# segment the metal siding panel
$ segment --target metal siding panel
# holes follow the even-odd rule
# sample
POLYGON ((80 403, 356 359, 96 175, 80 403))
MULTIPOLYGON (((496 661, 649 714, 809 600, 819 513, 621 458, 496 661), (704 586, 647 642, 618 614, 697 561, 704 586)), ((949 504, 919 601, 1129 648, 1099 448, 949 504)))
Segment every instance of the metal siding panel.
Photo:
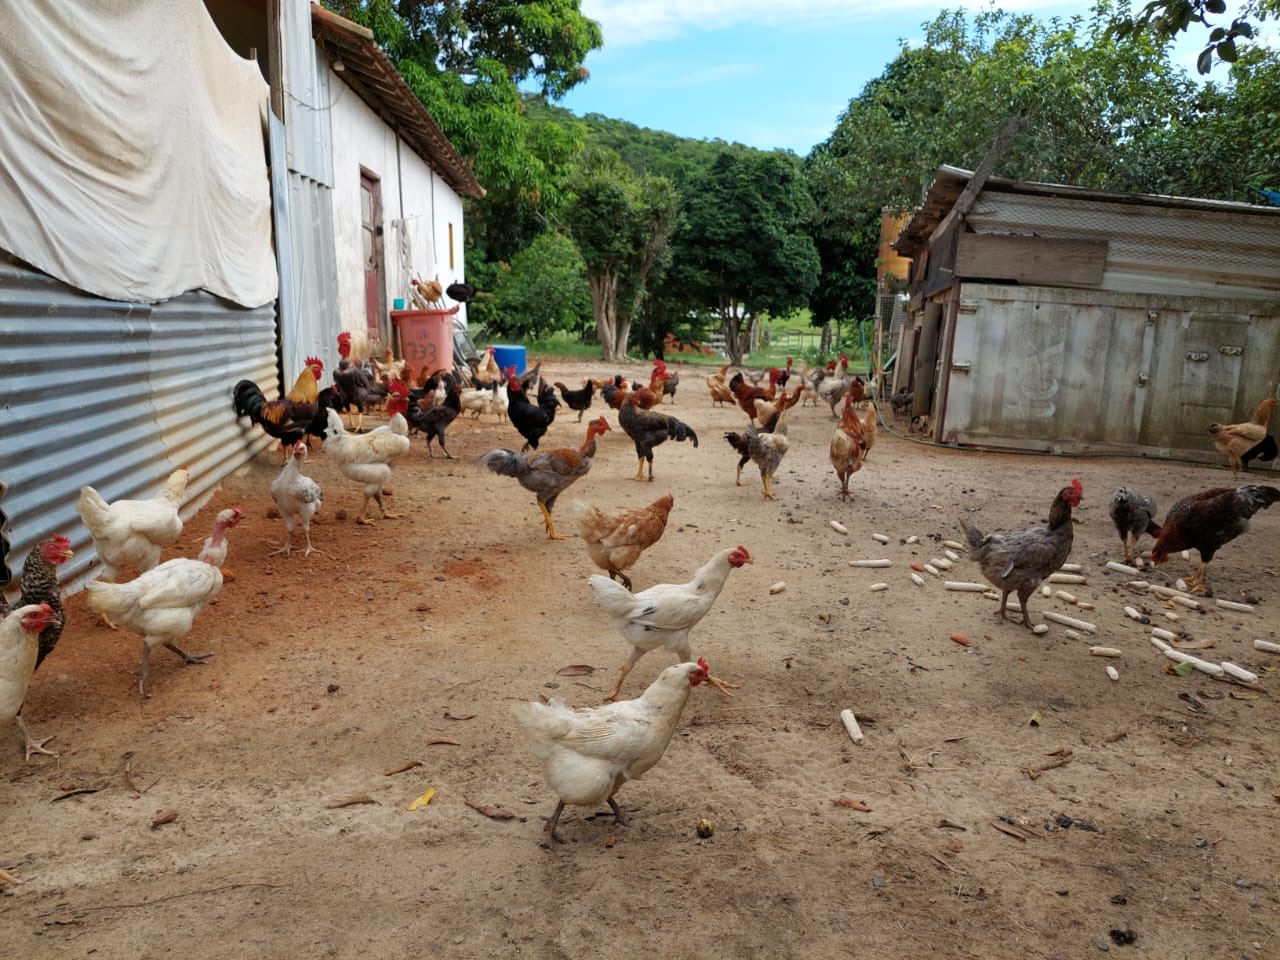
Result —
POLYGON ((1260 398, 1276 393, 1279 372, 1273 360, 1280 350, 1280 317, 1273 311, 1251 310, 1249 301, 1126 295, 1094 291, 965 283, 953 346, 944 423, 948 442, 1032 450, 1095 451, 1166 456, 1173 454, 1212 461, 1216 455, 1206 436, 1186 425, 1184 406, 1206 403, 1203 393, 1233 412, 1231 422, 1246 419, 1260 398), (1216 363, 1222 324, 1234 331, 1248 330, 1247 345, 1240 360, 1223 360, 1231 368, 1206 389, 1185 374, 1187 350, 1209 350, 1216 363))
POLYGON ((7 347, 0 355, 0 433, 4 438, 0 479, 8 487, 0 504, 4 513, 9 569, 16 571, 33 545, 56 531, 70 537, 77 556, 63 572, 63 582, 77 588, 97 559, 74 508, 80 485, 91 484, 110 500, 152 496, 172 469, 187 464, 193 474, 183 515, 193 515, 216 483, 271 442, 258 428, 235 422, 230 389, 241 376, 275 385, 274 308, 270 305, 248 311, 204 292, 191 293, 159 305, 113 302, 85 295, 52 278, 0 259, 0 336, 7 347))
POLYGON ((1273 298, 1280 289, 1280 227, 1276 218, 1228 212, 1087 201, 1076 199, 988 191, 981 194, 966 218, 971 228, 982 233, 1033 235, 1045 237, 1106 240, 1110 244, 1102 288, 1119 292, 1161 292, 1179 295, 1244 298, 1273 298))
POLYGON ((281 76, 283 86, 289 169, 329 186, 333 183, 330 129, 328 69, 313 38, 310 0, 285 0, 281 5, 282 28, 281 32, 284 64, 281 76))
POLYGON ((325 360, 327 370, 336 363, 336 337, 341 328, 338 310, 337 272, 331 189, 292 172, 289 176, 289 198, 292 231, 293 275, 292 297, 297 308, 294 318, 282 317, 282 356, 286 389, 301 371, 306 355, 316 355, 325 360))

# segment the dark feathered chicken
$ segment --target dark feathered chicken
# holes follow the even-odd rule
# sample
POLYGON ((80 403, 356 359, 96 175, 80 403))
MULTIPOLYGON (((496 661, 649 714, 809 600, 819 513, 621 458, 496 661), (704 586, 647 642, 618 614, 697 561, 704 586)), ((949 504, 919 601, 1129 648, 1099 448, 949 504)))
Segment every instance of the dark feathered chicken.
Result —
POLYGON ((475 295, 475 287, 469 283, 463 282, 456 282, 447 286, 444 291, 449 297, 455 301, 465 303, 475 295))
POLYGON ((554 388, 544 383, 538 393, 536 405, 530 401, 519 379, 513 375, 508 382, 508 396, 509 400, 508 415, 511 422, 526 441, 522 452, 530 448, 537 449, 540 440, 554 420, 556 409, 561 403, 556 399, 554 388))
POLYGON ((1171 507, 1160 529, 1150 559, 1157 564, 1164 562, 1172 552, 1195 548, 1202 559, 1197 573, 1188 580, 1188 588, 1195 592, 1208 592, 1206 581, 1207 569, 1217 550, 1246 531, 1253 514, 1280 500, 1280 489, 1265 485, 1244 485, 1236 488, 1226 487, 1215 488, 1183 498, 1171 507))
POLYGON ((559 540, 569 538, 556 532, 551 514, 559 495, 570 485, 589 471, 596 451, 596 437, 611 428, 604 417, 599 417, 588 423, 586 440, 580 449, 564 448, 547 450, 527 458, 523 454, 504 449, 491 450, 480 458, 480 463, 499 475, 514 477, 524 488, 535 493, 538 506, 542 513, 548 538, 559 540))
POLYGON ((327 414, 323 404, 297 403, 287 400, 267 400, 256 382, 247 379, 237 382, 233 394, 233 406, 238 417, 246 417, 259 426, 269 435, 279 440, 291 454, 292 446, 298 441, 308 436, 323 440, 326 434, 327 414))
POLYGON ((447 450, 446 441, 446 430, 461 412, 460 392, 461 386, 459 379, 451 372, 443 375, 445 397, 442 403, 424 406, 426 402, 425 397, 410 404, 406 416, 410 427, 422 432, 425 436, 428 448, 429 457, 434 458, 433 441, 439 442, 447 459, 458 459, 447 450))
POLYGON ((559 381, 553 385, 558 388, 565 405, 571 409, 578 412, 578 418, 576 422, 581 422, 585 412, 590 408, 595 391, 594 383, 588 377, 580 389, 571 389, 559 381))
POLYGON ((619 410, 619 422, 626 434, 633 440, 638 458, 638 470, 634 479, 653 481, 653 448, 668 439, 679 441, 691 440, 694 447, 698 447, 698 439, 694 430, 675 417, 649 410, 639 410, 629 395, 623 402, 619 410), (648 478, 643 474, 646 460, 648 464, 648 478))
POLYGON ((348 428, 357 431, 361 428, 364 413, 381 405, 388 392, 386 384, 379 382, 370 371, 350 362, 351 347, 349 331, 338 335, 338 350, 341 358, 333 376, 335 386, 341 399, 341 405, 335 405, 335 409, 348 414, 348 428), (353 424, 351 411, 356 411, 357 419, 353 424))
POLYGON ((1082 497, 1082 487, 1078 479, 1073 479, 1071 486, 1062 488, 1052 503, 1047 526, 1028 529, 1017 533, 985 535, 964 520, 959 520, 968 540, 972 559, 978 560, 985 578, 1002 592, 1000 603, 1000 620, 1006 619, 1006 603, 1010 593, 1016 593, 1020 602, 1023 626, 1032 629, 1026 602, 1031 593, 1052 573, 1058 570, 1069 556, 1073 541, 1072 508, 1080 504, 1082 497))
POLYGON ((1138 541, 1144 533, 1154 537, 1158 536, 1160 528, 1153 520, 1158 507, 1151 498, 1144 496, 1129 488, 1123 487, 1116 490, 1111 499, 1109 506, 1109 514, 1124 545, 1124 558, 1126 563, 1132 562, 1138 541), (1131 535, 1133 539, 1132 545, 1129 540, 1131 535))

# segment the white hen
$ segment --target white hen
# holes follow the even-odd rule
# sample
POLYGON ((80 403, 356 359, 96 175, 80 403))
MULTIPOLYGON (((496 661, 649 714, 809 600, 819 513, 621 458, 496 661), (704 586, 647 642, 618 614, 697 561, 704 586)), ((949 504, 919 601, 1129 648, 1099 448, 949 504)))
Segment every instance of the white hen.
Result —
POLYGON ((153 498, 134 500, 119 500, 109 503, 90 485, 81 487, 76 509, 90 534, 104 569, 101 575, 104 579, 114 580, 124 568, 135 567, 140 571, 148 570, 158 565, 163 547, 174 544, 184 527, 178 511, 184 497, 188 479, 188 470, 181 468, 170 473, 162 490, 153 498))
POLYGON ((145 698, 151 648, 162 644, 182 658, 185 664, 202 663, 213 654, 190 654, 177 646, 177 640, 189 633, 196 617, 220 592, 224 580, 219 566, 226 558, 225 531, 239 523, 242 512, 231 508, 218 514, 213 531, 198 559, 176 558, 159 565, 127 583, 117 584, 93 581, 86 585, 90 610, 111 616, 124 628, 142 636, 143 642, 139 678, 139 691, 145 698))
POLYGON ((373 524, 367 515, 370 500, 376 501, 382 516, 387 519, 398 519, 400 515, 387 513, 382 500, 383 488, 391 478, 391 461, 409 452, 408 424, 403 415, 408 406, 403 397, 394 394, 388 398, 388 410, 392 413, 389 424, 365 434, 350 434, 343 427, 340 416, 331 409, 327 412, 328 434, 324 446, 344 476, 363 485, 364 499, 356 523, 373 524))
POLYGON ((624 782, 638 777, 659 762, 673 735, 692 688, 706 681, 722 689, 722 682, 710 676, 704 660, 669 666, 638 699, 574 710, 560 701, 514 703, 512 713, 528 738, 533 753, 541 762, 545 778, 560 800, 545 828, 548 842, 559 842, 556 828, 565 804, 592 806, 607 801, 618 823, 625 825, 629 819, 613 798, 624 782))
POLYGON ((26 759, 29 761, 33 753, 57 756, 42 746, 50 739, 34 740, 20 713, 37 660, 39 635, 57 615, 48 603, 24 605, 11 610, 0 622, 0 725, 7 725, 11 721, 15 722, 25 738, 26 759))
POLYGON ((605 575, 593 575, 587 581, 596 602, 602 607, 617 629, 633 648, 621 667, 614 688, 605 699, 616 700, 626 676, 645 653, 661 648, 672 651, 684 662, 692 659, 689 638, 690 631, 707 613, 718 597, 732 570, 752 562, 747 549, 740 545, 719 552, 698 570, 691 581, 681 584, 659 584, 634 594, 605 575))
POLYGON ((291 540, 295 523, 301 526, 306 540, 304 556, 317 552, 310 541, 309 529, 312 518, 322 504, 322 492, 318 483, 313 479, 302 474, 301 468, 307 457, 308 448, 304 441, 295 444, 291 458, 270 486, 270 493, 284 521, 286 528, 285 544, 273 551, 273 555, 282 553, 287 556, 291 553, 291 540))

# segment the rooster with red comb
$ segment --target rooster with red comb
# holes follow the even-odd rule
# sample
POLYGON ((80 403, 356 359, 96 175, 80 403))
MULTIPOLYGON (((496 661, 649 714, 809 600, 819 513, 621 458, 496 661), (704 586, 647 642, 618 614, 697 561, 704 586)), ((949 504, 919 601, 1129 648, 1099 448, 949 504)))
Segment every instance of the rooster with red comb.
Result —
POLYGON ((985 578, 1002 592, 1000 603, 1000 621, 1006 619, 1006 602, 1010 593, 1016 593, 1021 607, 1022 623, 1028 629, 1032 628, 1026 600, 1049 575, 1057 571, 1068 558, 1073 544, 1072 510, 1082 502, 1082 486, 1080 480, 1076 478, 1058 492, 1051 505, 1047 525, 1035 527, 1015 533, 985 535, 962 518, 960 522, 968 540, 971 557, 978 562, 985 578))

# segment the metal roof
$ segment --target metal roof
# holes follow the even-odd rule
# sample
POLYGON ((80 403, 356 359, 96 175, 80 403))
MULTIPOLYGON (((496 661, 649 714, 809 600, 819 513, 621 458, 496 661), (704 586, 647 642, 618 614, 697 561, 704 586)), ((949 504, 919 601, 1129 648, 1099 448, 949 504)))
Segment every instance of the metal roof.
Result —
MULTIPOLYGON (((1159 195, 1135 194, 1086 188, 1069 185, 1014 180, 992 176, 987 179, 982 188, 982 193, 1012 193, 1090 202, 1100 202, 1157 208, 1262 216, 1280 218, 1280 208, 1236 202, 1159 195)), ((913 258, 924 248, 933 232, 952 209, 973 175, 971 171, 943 164, 927 188, 921 203, 892 246, 904 257, 913 258)))
POLYGON ((485 194, 468 165, 397 70, 387 55, 374 41, 370 30, 313 3, 311 7, 314 37, 331 55, 342 62, 341 79, 372 109, 459 195, 479 198, 485 194))

